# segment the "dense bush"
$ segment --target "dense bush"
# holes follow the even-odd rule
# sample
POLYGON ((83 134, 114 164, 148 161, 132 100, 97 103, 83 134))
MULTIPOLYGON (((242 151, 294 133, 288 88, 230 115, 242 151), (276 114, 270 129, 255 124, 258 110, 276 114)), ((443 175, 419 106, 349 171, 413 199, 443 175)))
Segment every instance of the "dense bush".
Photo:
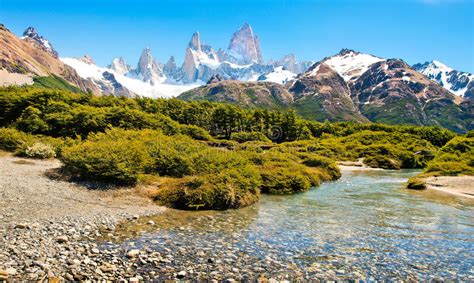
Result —
POLYGON ((180 133, 190 137, 196 140, 208 141, 212 141, 213 137, 205 130, 204 129, 194 125, 182 125, 180 128, 180 133))
POLYGON ((8 128, 0 128, 0 149, 7 151, 14 151, 20 148, 26 144, 32 141, 32 136, 14 129, 8 128))
MULTIPOLYGON (((85 179, 107 181, 122 184, 133 184, 137 182, 139 175, 145 173, 146 169, 151 166, 152 162, 144 142, 140 140, 133 139, 131 135, 126 136, 126 131, 118 132, 109 131, 105 133, 93 135, 90 139, 80 144, 69 147, 63 149, 62 154, 60 158, 64 165, 64 169, 69 173, 85 179)), ((143 133, 151 136, 156 133, 148 131, 143 133)))
POLYGON ((251 141, 256 141, 271 142, 271 141, 264 133, 258 132, 241 132, 237 133, 233 133, 231 137, 231 139, 236 141, 240 143, 251 141))
POLYGON ((377 155, 373 156, 370 156, 365 158, 363 163, 370 167, 375 168, 392 169, 396 169, 396 170, 400 169, 400 165, 398 162, 383 155, 377 155))
POLYGON ((178 135, 171 137, 154 130, 133 130, 111 129, 104 133, 94 134, 89 137, 87 141, 64 149, 61 156, 66 171, 86 179, 109 181, 121 184, 135 184, 143 174, 151 174, 166 177, 172 177, 157 191, 156 199, 165 204, 182 209, 220 209, 241 207, 256 202, 259 197, 259 189, 260 177, 250 162, 238 154, 220 149, 211 148, 186 136, 178 135))
POLYGON ((464 136, 466 137, 460 136, 455 138, 442 147, 439 152, 433 160, 429 162, 425 172, 434 174, 435 175, 474 175, 474 137, 464 136))
POLYGON ((260 177, 252 167, 246 166, 244 167, 226 169, 216 174, 209 174, 190 177, 186 177, 181 179, 168 179, 157 193, 154 199, 165 205, 181 209, 219 209, 238 208, 250 205, 258 201, 260 192, 258 188, 260 183, 260 177))

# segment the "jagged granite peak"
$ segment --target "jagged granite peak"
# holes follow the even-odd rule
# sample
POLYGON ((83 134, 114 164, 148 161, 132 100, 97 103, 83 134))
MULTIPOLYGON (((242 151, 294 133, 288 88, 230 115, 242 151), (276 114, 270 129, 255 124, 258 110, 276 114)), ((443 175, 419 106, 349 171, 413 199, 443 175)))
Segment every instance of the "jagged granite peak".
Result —
POLYGON ((233 63, 244 65, 254 63, 263 64, 264 62, 262 54, 258 37, 254 35, 254 33, 251 27, 248 23, 244 23, 244 25, 240 28, 233 34, 228 47, 225 58, 226 59, 233 63))
POLYGON ((207 81, 211 76, 217 73, 217 69, 221 66, 217 54, 212 47, 206 44, 201 44, 200 36, 198 32, 194 32, 192 36, 187 48, 186 47, 185 59, 181 68, 181 81, 186 82, 184 83, 194 82, 199 80, 203 81, 207 81))
POLYGON ((140 57, 137 68, 135 71, 137 75, 142 81, 150 83, 151 85, 155 85, 164 81, 166 78, 163 72, 162 67, 157 61, 153 58, 151 50, 148 46, 143 51, 140 57))
POLYGON ((131 69, 130 65, 126 64, 126 63, 123 57, 119 57, 113 59, 111 64, 107 67, 120 74, 125 74, 129 72, 131 69))
POLYGON ((439 61, 433 60, 433 61, 422 63, 416 64, 412 67, 419 72, 425 75, 430 79, 437 82, 446 89, 451 92, 458 96, 470 99, 474 99, 474 75, 467 72, 458 71, 451 68, 439 61))
POLYGON ((196 51, 200 52, 201 50, 200 34, 197 30, 196 32, 194 32, 190 41, 188 45, 188 47, 196 51))
POLYGON ((41 36, 37 33, 35 28, 30 26, 25 30, 23 34, 22 39, 27 40, 35 44, 40 48, 46 51, 51 54, 54 58, 58 58, 58 52, 55 50, 50 42, 42 36, 41 36))
POLYGON ((174 56, 171 56, 166 63, 163 68, 163 71, 166 76, 166 77, 176 79, 178 78, 178 73, 179 73, 174 56))

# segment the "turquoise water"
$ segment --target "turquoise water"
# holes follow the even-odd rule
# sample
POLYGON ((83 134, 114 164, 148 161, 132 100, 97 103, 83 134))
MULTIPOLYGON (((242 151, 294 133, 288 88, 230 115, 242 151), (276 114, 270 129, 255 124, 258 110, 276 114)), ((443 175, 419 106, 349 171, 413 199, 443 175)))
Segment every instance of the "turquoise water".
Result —
POLYGON ((140 236, 135 236, 133 242, 159 250, 186 247, 187 251, 183 256, 176 257, 175 261, 182 266, 194 264, 197 259, 188 254, 205 253, 217 258, 224 257, 235 260, 221 263, 238 266, 250 264, 261 267, 260 271, 270 275, 299 274, 306 278, 317 277, 334 269, 336 277, 347 278, 361 275, 367 279, 393 279, 402 278, 429 279, 433 278, 474 280, 474 206, 472 202, 438 193, 409 191, 403 188, 403 183, 418 172, 412 171, 381 171, 360 171, 344 173, 340 180, 325 184, 308 192, 290 196, 263 196, 258 204, 243 209, 218 212, 185 212, 172 210, 152 219, 157 224, 151 228, 144 226, 125 228, 133 231, 140 230, 140 236))

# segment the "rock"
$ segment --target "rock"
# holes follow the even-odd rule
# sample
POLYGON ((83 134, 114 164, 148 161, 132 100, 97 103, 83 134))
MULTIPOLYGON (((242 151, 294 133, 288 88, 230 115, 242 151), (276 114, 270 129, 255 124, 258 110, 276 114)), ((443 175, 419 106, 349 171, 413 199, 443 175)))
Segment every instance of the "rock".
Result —
POLYGON ((8 272, 7 270, 1 270, 0 268, 0 280, 7 280, 8 278, 9 273, 8 272))
POLYGON ((151 220, 149 221, 148 222, 149 225, 154 225, 155 223, 155 222, 151 220))
POLYGON ((94 249, 91 249, 91 252, 94 254, 99 254, 100 252, 100 250, 96 248, 92 248, 94 249))
POLYGON ((178 279, 182 279, 186 277, 187 273, 186 271, 180 271, 179 273, 178 271, 177 277, 178 279))
POLYGON ((74 279, 73 275, 69 274, 71 273, 66 273, 65 276, 64 276, 67 281, 73 281, 74 279))
POLYGON ((139 279, 135 277, 133 277, 129 279, 129 282, 132 283, 138 283, 139 281, 139 279))
POLYGON ((129 250, 131 251, 127 252, 127 256, 130 258, 136 257, 139 255, 140 251, 137 249, 132 249, 134 250, 129 250))
POLYGON ((101 271, 107 273, 112 272, 118 269, 117 268, 115 265, 109 263, 105 263, 99 267, 101 271))
POLYGON ((138 220, 136 219, 139 219, 139 215, 134 215, 133 214, 132 219, 138 220))
POLYGON ((17 229, 25 229, 29 228, 28 224, 24 223, 19 223, 15 225, 14 228, 17 229))
POLYGON ((68 241, 68 237, 64 235, 62 236, 60 236, 56 238, 56 241, 59 243, 66 243, 68 241))

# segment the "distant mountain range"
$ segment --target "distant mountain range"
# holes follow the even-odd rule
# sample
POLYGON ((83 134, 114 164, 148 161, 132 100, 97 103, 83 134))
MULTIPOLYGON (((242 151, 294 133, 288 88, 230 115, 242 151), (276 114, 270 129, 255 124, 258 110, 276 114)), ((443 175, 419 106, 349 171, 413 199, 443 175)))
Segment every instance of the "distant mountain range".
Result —
POLYGON ((209 45, 201 42, 200 34, 195 32, 186 48, 184 61, 179 67, 173 56, 164 64, 157 61, 148 47, 144 49, 136 65, 132 67, 121 57, 113 59, 108 67, 98 67, 89 56, 78 58, 62 58, 53 47, 52 43, 38 34, 34 28, 28 28, 20 39, 1 24, 0 34, 2 53, 0 57, 0 85, 21 84, 31 84, 36 77, 53 76, 62 79, 84 91, 120 96, 177 97, 188 100, 196 99, 228 102, 248 107, 281 108, 293 108, 301 115, 309 119, 337 121, 373 121, 389 123, 405 123, 421 125, 440 125, 462 133, 473 128, 474 76, 468 73, 456 71, 437 61, 410 66, 401 59, 387 59, 346 49, 334 55, 317 62, 298 61, 292 53, 282 58, 265 62, 258 38, 249 24, 245 24, 232 35, 227 49, 214 49, 209 45))
POLYGON ((445 89, 437 82, 420 73, 401 59, 385 59, 343 48, 340 53, 322 60, 314 64, 305 72, 285 84, 256 82, 251 83, 217 79, 211 79, 208 84, 188 91, 178 97, 185 100, 206 100, 232 103, 245 107, 284 108, 294 108, 302 117, 320 121, 350 121, 365 122, 370 121, 394 124, 437 125, 459 132, 464 132, 473 128, 473 100, 457 96, 445 89))

